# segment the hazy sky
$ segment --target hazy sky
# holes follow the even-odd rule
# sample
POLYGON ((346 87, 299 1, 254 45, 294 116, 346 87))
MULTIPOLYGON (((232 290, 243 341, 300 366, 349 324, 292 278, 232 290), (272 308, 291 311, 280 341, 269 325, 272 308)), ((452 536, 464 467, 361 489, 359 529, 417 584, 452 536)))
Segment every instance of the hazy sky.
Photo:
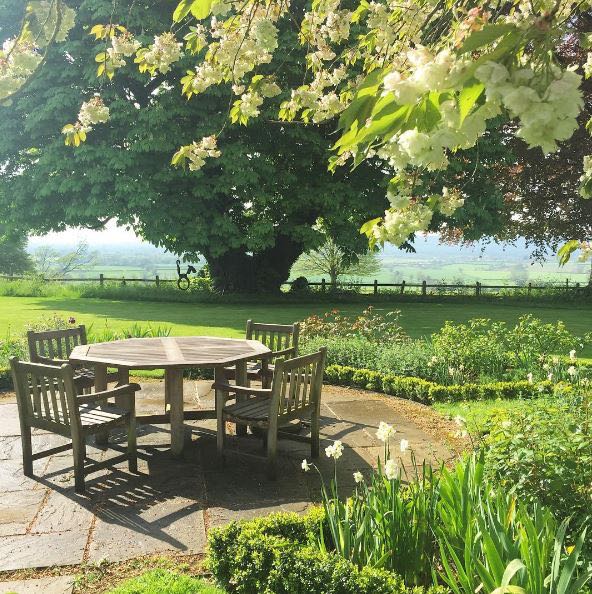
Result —
POLYGON ((37 237, 31 236, 29 240, 31 246, 58 244, 76 244, 85 239, 90 245, 119 244, 139 244, 143 242, 135 235, 133 231, 129 231, 122 227, 118 227, 112 220, 107 225, 105 230, 101 231, 97 231, 78 229, 70 229, 66 231, 58 233, 50 233, 46 235, 37 237))

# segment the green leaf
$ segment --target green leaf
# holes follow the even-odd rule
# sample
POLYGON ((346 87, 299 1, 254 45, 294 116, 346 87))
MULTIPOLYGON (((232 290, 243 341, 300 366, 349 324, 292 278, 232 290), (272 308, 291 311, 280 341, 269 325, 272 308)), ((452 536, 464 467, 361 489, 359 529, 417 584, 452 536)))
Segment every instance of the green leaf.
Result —
POLYGON ((210 14, 212 5, 213 5, 213 0, 194 0, 191 9, 191 13, 195 18, 199 20, 207 18, 210 14))
POLYGON ((482 83, 477 83, 463 88, 459 95, 458 101, 460 117, 460 124, 462 124, 472 109, 483 92, 485 87, 482 83))
POLYGON ((570 240, 563 245, 558 251, 559 262, 561 266, 565 265, 570 259, 573 252, 580 248, 580 242, 577 240, 570 240))
POLYGON ((191 11, 194 0, 181 0, 177 6, 173 14, 173 21, 178 22, 187 16, 191 11))
POLYGON ((460 49, 459 53, 462 54, 473 51, 490 44, 499 38, 507 34, 516 30, 515 26, 511 24, 492 24, 484 26, 481 30, 473 32, 465 41, 460 49))

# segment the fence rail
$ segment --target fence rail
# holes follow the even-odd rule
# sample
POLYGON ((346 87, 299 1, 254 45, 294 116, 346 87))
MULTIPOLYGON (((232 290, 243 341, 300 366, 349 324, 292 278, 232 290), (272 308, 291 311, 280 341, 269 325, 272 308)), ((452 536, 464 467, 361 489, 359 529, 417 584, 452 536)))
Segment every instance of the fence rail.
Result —
MULTIPOLYGON (((579 291, 582 287, 580 283, 566 279, 564 283, 557 283, 535 284, 531 282, 521 285, 516 284, 512 285, 498 284, 487 285, 477 281, 473 283, 429 283, 425 280, 420 283, 402 281, 398 283, 381 283, 376 280, 368 283, 358 282, 346 282, 338 283, 337 288, 354 289, 366 289, 371 288, 374 295, 379 294, 380 288, 397 289, 400 294, 404 294, 407 290, 424 295, 445 290, 467 290, 479 297, 484 291, 517 290, 526 290, 529 295, 534 291, 554 289, 572 291, 579 291)), ((102 286, 108 282, 116 282, 125 285, 129 283, 146 283, 158 286, 164 283, 176 283, 178 279, 161 279, 158 274, 153 278, 142 278, 108 277, 100 274, 98 278, 74 278, 70 277, 58 278, 41 278, 42 282, 55 282, 68 283, 72 282, 85 283, 97 282, 102 286)), ((320 287, 321 292, 327 292, 332 285, 323 278, 319 281, 312 281, 307 284, 312 287, 320 287)), ((12 275, 0 275, 0 279, 9 281, 24 280, 31 277, 12 275)), ((292 282, 283 282, 281 286, 291 286, 292 282)))

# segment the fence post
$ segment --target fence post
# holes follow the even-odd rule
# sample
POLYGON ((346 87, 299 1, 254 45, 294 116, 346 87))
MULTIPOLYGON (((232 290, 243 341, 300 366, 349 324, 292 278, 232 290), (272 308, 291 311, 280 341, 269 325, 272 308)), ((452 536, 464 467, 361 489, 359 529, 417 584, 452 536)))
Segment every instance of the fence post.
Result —
POLYGON ((427 295, 427 281, 425 280, 422 281, 422 285, 421 292, 424 297, 425 296, 427 295))
POLYGON ((321 281, 321 291, 324 293, 326 290, 326 282, 324 278, 322 278, 321 281))
POLYGON ((377 295, 378 293, 378 281, 376 278, 374 281, 374 288, 373 286, 374 295, 377 295))
POLYGON ((99 277, 99 281, 101 288, 104 284, 104 274, 102 273, 100 273, 99 277))
POLYGON ((160 279, 158 273, 155 277, 155 283, 157 287, 160 285, 160 279))
POLYGON ((529 282, 528 285, 528 295, 530 298, 532 291, 532 282, 529 282))
POLYGON ((569 289, 569 278, 567 278, 566 281, 566 289, 569 289))
POLYGON ((478 281, 476 281, 475 290, 475 294, 478 298, 481 294, 481 283, 478 281))
POLYGON ((126 286, 126 281, 125 276, 122 276, 122 285, 125 286, 126 286))
POLYGON ((403 294, 405 289, 406 282, 404 279, 401 283, 400 293, 403 294))

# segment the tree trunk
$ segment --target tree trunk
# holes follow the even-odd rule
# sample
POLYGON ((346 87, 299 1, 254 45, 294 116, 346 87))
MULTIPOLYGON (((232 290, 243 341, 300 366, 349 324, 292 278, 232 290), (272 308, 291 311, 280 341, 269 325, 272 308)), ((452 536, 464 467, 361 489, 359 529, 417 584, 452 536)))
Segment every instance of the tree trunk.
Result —
POLYGON ((243 249, 230 250, 221 256, 206 255, 214 287, 218 291, 225 293, 278 293, 283 282, 287 281, 292 266, 303 250, 302 245, 285 236, 279 236, 274 246, 258 253, 252 254, 243 249))

